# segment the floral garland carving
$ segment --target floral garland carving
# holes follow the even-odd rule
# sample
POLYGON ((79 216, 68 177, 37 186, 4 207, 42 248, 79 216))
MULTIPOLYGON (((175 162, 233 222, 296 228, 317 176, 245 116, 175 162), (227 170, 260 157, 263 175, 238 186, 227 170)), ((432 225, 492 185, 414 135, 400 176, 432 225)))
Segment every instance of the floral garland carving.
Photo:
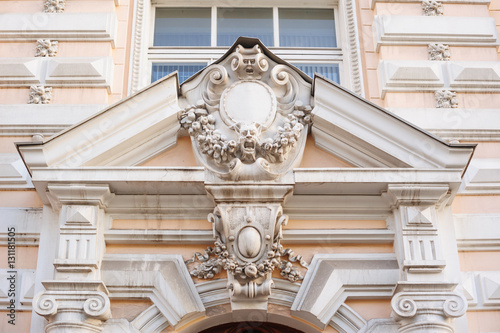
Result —
POLYGON ((242 279, 255 279, 273 272, 275 268, 280 269, 280 275, 292 282, 303 280, 304 277, 292 263, 298 263, 303 267, 307 269, 308 265, 301 255, 294 255, 293 250, 283 248, 278 238, 273 244, 270 251, 268 251, 266 259, 258 263, 241 263, 237 261, 234 255, 230 255, 224 242, 218 236, 213 247, 208 247, 203 253, 197 252, 194 254, 192 259, 185 261, 186 265, 198 261, 200 264, 189 273, 193 276, 202 279, 211 279, 223 270, 242 279), (288 256, 287 260, 281 258, 288 256))
MULTIPOLYGON (((199 101, 196 105, 191 105, 179 112, 179 118, 181 127, 187 130, 189 134, 198 142, 202 153, 212 157, 216 163, 220 164, 225 163, 229 163, 234 159, 242 155, 238 143, 234 140, 230 140, 215 127, 216 120, 214 116, 208 113, 206 105, 203 101, 199 101)), ((283 121, 283 125, 278 127, 278 132, 274 138, 268 138, 257 148, 262 156, 272 163, 281 162, 285 159, 288 153, 296 144, 305 126, 312 123, 312 108, 308 105, 304 105, 298 100, 294 106, 294 111, 287 116, 283 121)), ((239 132, 238 126, 236 129, 241 141, 246 134, 239 132)))

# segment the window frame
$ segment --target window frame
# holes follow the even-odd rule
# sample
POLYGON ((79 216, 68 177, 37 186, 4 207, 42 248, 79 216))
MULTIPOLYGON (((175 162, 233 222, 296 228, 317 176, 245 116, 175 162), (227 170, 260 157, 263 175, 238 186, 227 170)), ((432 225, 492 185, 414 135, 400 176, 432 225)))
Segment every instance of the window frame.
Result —
MULTIPOLYGON (((134 22, 134 38, 137 34, 148 37, 143 39, 133 38, 133 53, 131 60, 129 92, 133 93, 151 83, 152 64, 160 62, 204 63, 208 65, 221 57, 227 50, 228 46, 214 46, 216 43, 217 7, 249 7, 248 3, 241 2, 228 4, 225 0, 200 0, 193 4, 180 0, 137 0, 136 4, 134 22), (182 7, 211 8, 211 47, 205 47, 176 47, 172 46, 166 47, 153 46, 154 38, 155 12, 157 7, 182 7), (142 7, 142 12, 137 10, 142 7)), ((302 6, 300 1, 291 0, 286 2, 279 0, 255 0, 252 7, 273 9, 273 27, 275 44, 279 45, 279 26, 279 8, 333 9, 334 15, 337 44, 337 48, 320 48, 284 47, 274 46, 269 48, 274 54, 293 65, 305 63, 339 64, 339 77, 341 85, 363 96, 360 55, 357 25, 349 30, 347 22, 356 21, 354 0, 313 0, 302 6), (353 46, 358 47, 354 58, 349 49, 353 46), (345 9, 346 5, 350 6, 346 14, 345 9), (353 80, 357 83, 353 89, 353 80)))

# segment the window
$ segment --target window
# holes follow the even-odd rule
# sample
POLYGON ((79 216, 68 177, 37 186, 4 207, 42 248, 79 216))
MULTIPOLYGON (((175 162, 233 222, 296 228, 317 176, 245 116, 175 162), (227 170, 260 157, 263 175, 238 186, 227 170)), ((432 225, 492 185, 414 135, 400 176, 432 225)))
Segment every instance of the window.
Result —
POLYGON ((179 70, 179 78, 181 82, 223 55, 227 48, 233 44, 238 37, 242 36, 258 38, 277 55, 311 76, 316 72, 336 82, 340 82, 341 70, 340 64, 343 59, 342 49, 338 48, 335 19, 335 12, 333 8, 280 8, 276 7, 258 8, 236 7, 154 7, 153 43, 148 50, 148 59, 151 64, 151 82, 156 80, 175 70, 179 70))

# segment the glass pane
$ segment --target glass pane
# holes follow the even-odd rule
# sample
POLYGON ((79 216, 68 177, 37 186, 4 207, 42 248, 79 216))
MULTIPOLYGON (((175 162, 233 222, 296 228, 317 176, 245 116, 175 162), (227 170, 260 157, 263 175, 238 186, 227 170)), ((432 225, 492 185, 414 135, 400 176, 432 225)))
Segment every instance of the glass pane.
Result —
POLYGON ((180 84, 202 69, 208 65, 204 63, 153 63, 152 70, 152 75, 151 82, 154 82, 167 75, 177 70, 179 77, 180 84))
POLYGON ((280 47, 337 47, 336 38, 334 18, 334 13, 332 9, 279 9, 279 21, 280 47))
POLYGON ((229 46, 233 44, 237 38, 241 36, 258 38, 267 46, 273 46, 273 19, 272 8, 217 8, 217 46, 229 46))
POLYGON ((157 8, 155 22, 154 46, 210 46, 211 30, 211 8, 157 8))
POLYGON ((308 76, 313 77, 314 73, 320 74, 332 81, 340 84, 339 71, 339 64, 292 64, 296 67, 308 75, 308 76))

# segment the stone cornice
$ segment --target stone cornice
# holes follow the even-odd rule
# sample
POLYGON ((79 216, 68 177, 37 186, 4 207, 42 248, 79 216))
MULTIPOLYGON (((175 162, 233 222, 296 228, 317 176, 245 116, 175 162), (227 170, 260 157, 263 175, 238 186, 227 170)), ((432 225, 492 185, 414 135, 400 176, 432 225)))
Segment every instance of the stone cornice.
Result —
MULTIPOLYGON (((109 185, 111 191, 118 195, 148 194, 153 195, 205 195, 205 171, 198 167, 185 167, 181 168, 165 167, 83 167, 79 168, 32 168, 32 181, 45 204, 49 203, 46 193, 49 184, 55 185, 84 184, 109 185)), ((295 186, 294 191, 294 196, 303 195, 308 196, 312 195, 377 196, 386 191, 389 184, 411 184, 417 186, 429 184, 436 184, 449 187, 452 194, 456 193, 461 182, 461 169, 434 170, 424 169, 407 169, 373 168, 369 169, 347 168, 318 168, 316 169, 294 169, 295 186)))

